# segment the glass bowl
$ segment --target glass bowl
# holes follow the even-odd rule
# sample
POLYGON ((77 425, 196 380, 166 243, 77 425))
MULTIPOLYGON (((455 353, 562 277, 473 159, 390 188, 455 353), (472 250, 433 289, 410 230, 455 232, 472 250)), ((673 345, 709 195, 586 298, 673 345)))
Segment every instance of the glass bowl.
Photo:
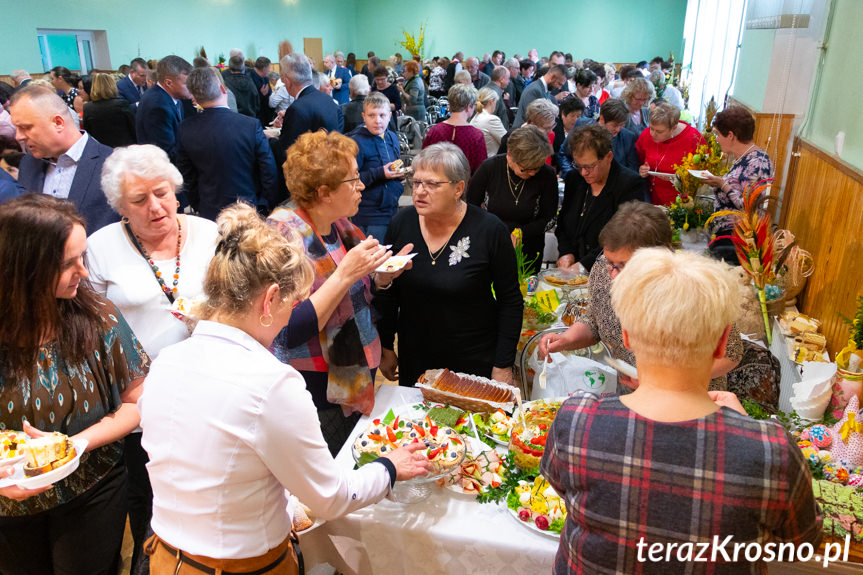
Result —
POLYGON ((579 289, 586 289, 588 286, 588 276, 580 274, 574 269, 549 268, 540 272, 538 280, 553 288, 561 290, 564 294, 568 294, 574 290, 579 289))
MULTIPOLYGON (((440 472, 432 471, 427 475, 408 480, 397 481, 392 490, 391 499, 399 503, 408 504, 418 503, 428 498, 436 481, 450 474, 462 464, 467 452, 467 445, 463 436, 454 432, 452 437, 457 438, 464 444, 465 448, 457 459, 455 464, 440 472)), ((360 454, 355 445, 356 441, 364 432, 353 438, 351 445, 351 452, 355 462, 359 461, 360 454)))

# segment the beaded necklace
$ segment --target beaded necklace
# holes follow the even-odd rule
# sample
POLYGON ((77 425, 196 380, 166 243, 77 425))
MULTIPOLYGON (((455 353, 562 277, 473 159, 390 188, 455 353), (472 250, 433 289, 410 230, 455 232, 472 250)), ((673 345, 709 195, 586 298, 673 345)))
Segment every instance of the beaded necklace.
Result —
POLYGON ((136 248, 148 263, 161 289, 171 304, 173 305, 178 289, 181 255, 182 233, 182 227, 179 218, 177 219, 178 233, 175 263, 176 261, 176 265, 173 277, 173 288, 169 288, 162 277, 162 273, 151 256, 144 247, 139 236, 133 232, 128 220, 124 220, 124 227, 130 239, 136 248))

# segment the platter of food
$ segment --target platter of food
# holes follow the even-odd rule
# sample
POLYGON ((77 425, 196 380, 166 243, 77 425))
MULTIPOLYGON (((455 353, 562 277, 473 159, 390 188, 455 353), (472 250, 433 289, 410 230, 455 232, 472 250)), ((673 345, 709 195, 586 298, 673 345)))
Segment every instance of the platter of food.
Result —
POLYGON ((14 474, 0 482, 0 487, 5 487, 13 484, 26 489, 37 489, 51 485, 69 476, 77 469, 88 444, 86 439, 71 439, 61 433, 55 432, 42 437, 29 439, 24 450, 25 459, 16 464, 14 474))
POLYGON ((537 279, 553 287, 562 289, 566 291, 576 288, 582 287, 586 287, 589 281, 588 276, 581 274, 575 269, 552 268, 541 271, 537 279))
POLYGON ((411 254, 401 255, 393 255, 377 268, 375 271, 381 273, 393 273, 398 271, 405 267, 412 258, 416 256, 416 252, 411 254))
POLYGON ((496 444, 505 447, 509 445, 510 433, 513 425, 513 421, 512 417, 506 414, 503 410, 499 409, 489 414, 473 414, 473 421, 478 433, 489 439, 496 444))
POLYGON ((826 337, 820 332, 821 322, 814 318, 789 310, 778 317, 780 330, 786 338, 786 343, 789 356, 795 363, 801 364, 806 361, 829 362, 829 355, 826 350, 826 337))
POLYGON ((551 538, 559 539, 566 517, 566 508, 563 500, 542 475, 538 475, 531 481, 521 480, 509 494, 506 502, 509 515, 513 517, 520 523, 532 531, 551 538))
POLYGON ((0 469, 4 469, 14 465, 24 460, 26 444, 29 437, 24 433, 20 431, 5 431, 0 431, 0 469))
POLYGON ((500 487, 503 481, 502 475, 504 471, 503 461, 497 451, 488 445, 474 438, 467 438, 467 453, 465 459, 457 469, 439 480, 439 484, 456 493, 466 495, 475 496, 491 487, 495 488, 500 487))
POLYGON ((530 470, 537 468, 544 452, 548 433, 563 400, 556 400, 540 399, 522 404, 522 410, 516 411, 513 416, 514 423, 510 435, 509 450, 513 457, 516 465, 521 469, 530 470))

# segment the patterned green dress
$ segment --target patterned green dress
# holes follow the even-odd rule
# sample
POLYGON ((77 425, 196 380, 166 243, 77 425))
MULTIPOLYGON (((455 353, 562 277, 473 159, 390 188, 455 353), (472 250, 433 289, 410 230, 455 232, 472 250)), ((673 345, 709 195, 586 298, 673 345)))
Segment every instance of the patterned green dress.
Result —
MULTIPOLYGON (((148 372, 150 361, 143 348, 119 311, 111 302, 106 300, 103 316, 104 322, 97 349, 78 364, 69 364, 60 356, 55 343, 47 343, 41 349, 36 380, 8 380, 0 372, 0 429, 22 430, 24 420, 42 431, 57 431, 72 436, 97 423, 104 417, 117 411, 122 404, 121 395, 133 380, 144 377, 148 372)), ((123 444, 120 440, 93 450, 83 455, 78 469, 66 478, 58 482, 49 490, 20 502, 0 496, 0 516, 19 516, 32 515, 58 506, 85 492, 101 480, 109 471, 122 462, 123 444)))

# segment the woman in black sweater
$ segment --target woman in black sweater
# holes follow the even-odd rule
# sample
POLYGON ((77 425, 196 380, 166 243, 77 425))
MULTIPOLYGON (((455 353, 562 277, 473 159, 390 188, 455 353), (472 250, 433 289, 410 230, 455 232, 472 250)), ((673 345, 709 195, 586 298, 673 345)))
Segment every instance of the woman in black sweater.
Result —
POLYGON ((373 301, 381 316, 378 325, 382 348, 381 371, 386 377, 412 386, 426 369, 442 368, 511 382, 517 342, 520 333, 523 305, 517 279, 515 254, 506 226, 496 217, 462 200, 470 172, 469 163, 461 150, 447 141, 423 149, 413 161, 413 207, 400 211, 390 223, 385 241, 396 252, 411 243, 416 254, 411 267, 389 285, 378 289, 373 301), (398 332, 399 354, 394 351, 394 337, 398 332))
POLYGON ((545 163, 552 150, 547 135, 535 125, 525 125, 512 132, 508 140, 507 153, 494 156, 483 163, 471 179, 467 192, 467 203, 484 207, 503 221, 511 232, 517 228, 521 229, 523 237, 523 251, 528 261, 535 259, 531 272, 537 273, 542 263, 546 228, 556 215, 558 203, 558 187, 554 169, 545 163))
POLYGON ((130 104, 125 98, 118 97, 118 91, 114 80, 109 74, 95 73, 92 78, 92 85, 90 95, 90 101, 84 105, 82 126, 85 131, 101 143, 111 147, 120 147, 132 145, 137 143, 135 127, 135 113, 130 104))
POLYGON ((599 240, 599 233, 616 212, 619 206, 627 202, 644 198, 645 180, 639 178, 637 173, 621 166, 613 157, 611 132, 597 123, 573 129, 568 138, 574 162, 572 171, 566 177, 563 204, 561 208, 555 233, 558 241, 559 257, 557 267, 578 269, 582 274, 587 275, 602 250, 599 240))

